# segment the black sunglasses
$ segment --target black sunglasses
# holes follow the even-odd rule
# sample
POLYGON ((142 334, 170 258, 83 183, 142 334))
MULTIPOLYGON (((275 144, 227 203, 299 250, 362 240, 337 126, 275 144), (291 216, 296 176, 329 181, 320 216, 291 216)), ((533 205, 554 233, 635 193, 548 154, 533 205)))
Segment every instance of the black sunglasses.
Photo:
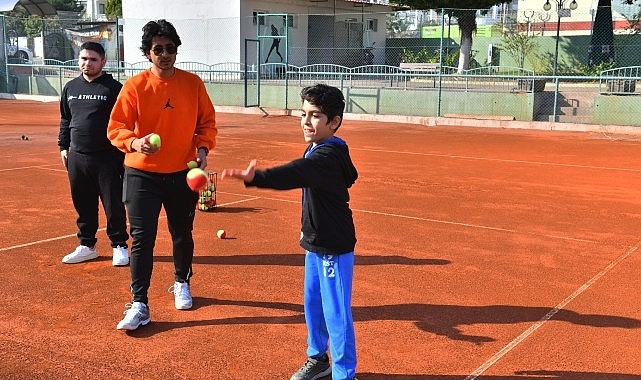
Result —
POLYGON ((164 51, 165 52, 170 55, 176 54, 177 52, 177 46, 173 45, 169 45, 165 46, 157 45, 152 50, 155 55, 158 56, 162 55, 164 51))

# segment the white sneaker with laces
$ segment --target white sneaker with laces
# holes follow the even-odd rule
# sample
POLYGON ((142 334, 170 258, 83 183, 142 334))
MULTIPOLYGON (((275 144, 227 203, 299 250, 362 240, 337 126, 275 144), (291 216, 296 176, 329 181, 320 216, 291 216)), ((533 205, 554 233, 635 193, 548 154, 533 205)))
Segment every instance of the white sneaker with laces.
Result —
POLYGON ((190 293, 190 287, 188 283, 175 282, 168 290, 169 293, 173 292, 175 299, 175 305, 176 309, 180 310, 184 310, 192 308, 192 297, 190 293))
POLYGON ((118 246, 114 248, 113 249, 113 257, 112 262, 113 266, 125 266, 129 264, 129 254, 127 248, 121 247, 122 246, 118 246))
POLYGON ((144 303, 140 302, 135 302, 131 303, 127 303, 125 306, 129 308, 124 312, 125 316, 117 325, 116 330, 133 330, 137 329, 141 325, 147 325, 151 321, 150 317, 149 308, 144 303))
POLYGON ((78 263, 97 258, 98 254, 95 247, 88 247, 83 245, 79 245, 74 251, 70 253, 63 257, 62 262, 68 264, 73 264, 78 263))

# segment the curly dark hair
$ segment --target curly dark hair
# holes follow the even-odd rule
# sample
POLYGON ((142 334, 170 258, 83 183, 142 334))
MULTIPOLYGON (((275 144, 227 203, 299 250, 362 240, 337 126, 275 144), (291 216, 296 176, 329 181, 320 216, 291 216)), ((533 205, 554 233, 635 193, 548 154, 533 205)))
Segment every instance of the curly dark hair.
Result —
POLYGON ((300 94, 302 102, 306 100, 310 103, 320 108, 321 112, 328 116, 328 120, 331 120, 338 115, 341 119, 341 122, 336 129, 337 130, 342 122, 345 105, 345 101, 344 96, 340 89, 335 87, 323 84, 316 84, 303 88, 300 94))
POLYGON ((152 41, 153 37, 157 36, 169 38, 177 47, 181 45, 181 41, 174 26, 169 22, 163 19, 155 21, 149 21, 142 29, 143 33, 141 46, 140 49, 143 53, 145 55, 149 54, 152 46, 152 41))

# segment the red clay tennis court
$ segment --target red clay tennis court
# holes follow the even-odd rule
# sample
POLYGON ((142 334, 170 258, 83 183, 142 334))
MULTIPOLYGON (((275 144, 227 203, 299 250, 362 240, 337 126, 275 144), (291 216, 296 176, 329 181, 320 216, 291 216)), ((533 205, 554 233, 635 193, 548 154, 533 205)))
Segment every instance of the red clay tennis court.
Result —
MULTIPOLYGON (((347 140, 360 176, 351 193, 358 239, 353 300, 360 380, 471 379, 516 380, 520 379, 621 380, 641 379, 641 165, 639 136, 612 136, 598 133, 427 126, 346 120, 338 133, 347 140)), ((196 250, 192 286, 194 309, 176 311, 168 289, 174 278, 166 224, 161 218, 150 295, 152 323, 128 334, 114 329, 129 299, 129 268, 113 268, 102 216, 98 240, 99 259, 75 265, 62 265, 61 258, 77 246, 75 216, 57 147, 58 103, 6 100, 0 102, 0 246, 2 281, 0 317, 0 379, 287 379, 304 362, 306 334, 302 309, 303 254, 299 246, 300 192, 247 189, 235 180, 218 181, 217 208, 212 212, 197 212, 195 232, 196 250), (226 229, 230 238, 222 240, 215 236, 218 229, 226 229)), ((254 157, 262 168, 298 158, 305 148, 297 118, 218 113, 219 143, 210 158, 210 170, 244 166, 254 157)))

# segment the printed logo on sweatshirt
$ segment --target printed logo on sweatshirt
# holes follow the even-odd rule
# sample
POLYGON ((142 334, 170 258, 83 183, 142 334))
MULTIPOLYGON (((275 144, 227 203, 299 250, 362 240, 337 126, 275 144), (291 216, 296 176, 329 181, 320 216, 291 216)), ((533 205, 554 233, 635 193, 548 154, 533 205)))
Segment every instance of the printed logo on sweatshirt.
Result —
POLYGON ((166 103, 164 107, 162 108, 165 109, 169 108, 174 109, 174 108, 170 103, 170 98, 168 98, 166 103))
POLYGON ((104 95, 98 95, 80 94, 82 95, 74 96, 72 95, 68 96, 68 101, 75 99, 82 100, 100 100, 104 101, 108 100, 108 97, 104 95))

